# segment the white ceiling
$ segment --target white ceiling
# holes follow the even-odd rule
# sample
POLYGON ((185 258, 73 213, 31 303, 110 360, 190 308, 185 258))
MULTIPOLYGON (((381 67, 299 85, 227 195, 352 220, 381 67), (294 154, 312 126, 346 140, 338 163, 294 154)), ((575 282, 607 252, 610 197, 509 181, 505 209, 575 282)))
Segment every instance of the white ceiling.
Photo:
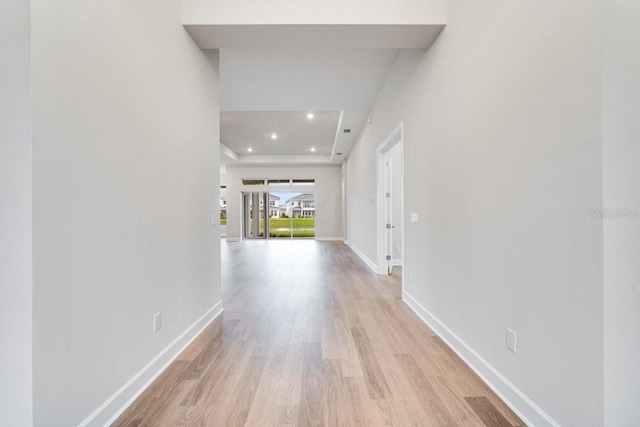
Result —
POLYGON ((221 124, 222 158, 222 164, 247 163, 341 163, 352 147, 367 119, 372 105, 397 54, 396 49, 297 49, 236 48, 220 50, 221 124), (318 122, 307 121, 306 112, 318 113, 318 122), (325 156, 309 152, 310 145, 316 145, 325 156), (275 144, 268 136, 274 132, 283 137, 275 144), (247 144, 252 144, 253 153, 246 152, 247 144), (351 129, 351 133, 344 133, 343 129, 351 129))
POLYGON ((223 111, 221 115, 221 143, 239 155, 248 156, 277 156, 296 155, 331 156, 340 118, 340 111, 265 111, 261 112, 249 111, 223 111), (306 114, 313 114, 312 118, 308 118, 306 114))
POLYGON ((330 0, 320 6, 302 5, 296 0, 281 0, 275 8, 273 2, 263 2, 230 0, 214 2, 197 0, 184 0, 183 5, 183 25, 200 48, 220 50, 221 111, 230 119, 221 121, 221 159, 221 164, 248 163, 342 163, 366 124, 370 110, 399 49, 428 49, 444 27, 444 10, 439 2, 415 0, 398 4, 384 0, 363 0, 346 4, 338 0, 330 0), (318 125, 316 133, 304 133, 295 127, 300 113, 309 111, 340 113, 330 151, 328 130, 318 125), (276 146, 263 137, 272 132, 291 135, 291 140, 276 146), (317 145, 325 156, 304 152, 310 144, 317 145), (245 151, 250 143, 254 149, 252 153, 245 151))

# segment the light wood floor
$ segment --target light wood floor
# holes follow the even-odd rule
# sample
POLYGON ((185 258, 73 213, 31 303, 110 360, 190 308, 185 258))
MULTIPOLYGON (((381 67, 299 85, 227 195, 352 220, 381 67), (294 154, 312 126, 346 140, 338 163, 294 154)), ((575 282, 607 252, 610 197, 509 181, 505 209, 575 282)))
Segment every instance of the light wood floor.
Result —
POLYGON ((401 300, 400 275, 376 276, 344 244, 312 241, 271 241, 222 242, 223 298, 225 310, 116 422, 114 426, 383 426, 520 426, 524 425, 426 325, 401 300))

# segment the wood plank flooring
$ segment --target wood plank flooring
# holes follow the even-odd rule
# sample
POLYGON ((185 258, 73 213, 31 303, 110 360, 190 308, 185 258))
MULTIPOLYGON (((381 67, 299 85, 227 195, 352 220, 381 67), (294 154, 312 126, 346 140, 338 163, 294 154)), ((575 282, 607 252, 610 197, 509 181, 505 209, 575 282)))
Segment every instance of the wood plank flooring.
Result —
POLYGON ((525 426, 522 421, 401 301, 401 275, 379 276, 372 273, 346 245, 336 242, 271 240, 222 243, 223 299, 225 310, 119 418, 113 426, 492 426, 525 426))

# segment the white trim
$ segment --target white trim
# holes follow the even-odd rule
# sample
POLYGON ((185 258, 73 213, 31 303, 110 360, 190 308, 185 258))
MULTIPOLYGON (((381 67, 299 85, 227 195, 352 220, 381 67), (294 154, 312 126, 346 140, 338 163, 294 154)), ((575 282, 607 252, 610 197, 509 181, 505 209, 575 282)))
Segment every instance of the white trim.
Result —
POLYGON ((558 423, 497 370, 479 354, 409 294, 403 290, 403 301, 440 337, 509 407, 529 426, 537 426, 560 427, 558 423))
POLYGON ((318 241, 339 241, 343 242, 344 241, 344 237, 316 237, 315 240, 318 241))
POLYGON ((344 114, 344 110, 341 110, 340 112, 336 130, 334 137, 331 153, 331 160, 334 160, 336 151, 337 142, 341 132, 343 118, 344 114))
POLYGON ((339 166, 340 164, 333 161, 330 156, 323 156, 313 155, 238 155, 237 163, 231 164, 234 166, 246 166, 250 167, 255 166, 280 166, 303 165, 314 165, 339 166))
POLYGON ((207 326, 223 312, 222 300, 217 303, 195 322, 183 332, 171 343, 138 372, 89 416, 79 424, 79 427, 92 426, 110 426, 151 384, 199 335, 207 326))
POLYGON ((235 161, 239 161, 239 157, 237 153, 224 144, 220 143, 220 146, 221 152, 231 159, 235 161))
POLYGON ((392 260, 393 266, 402 266, 403 264, 403 260, 401 259, 394 259, 392 260))
POLYGON ((241 192, 246 193, 294 193, 315 194, 316 190, 315 183, 310 185, 301 185, 291 184, 280 186, 281 187, 270 185, 240 185, 241 192))
POLYGON ((242 240, 239 238, 228 237, 226 238, 227 242, 237 242, 242 240))
POLYGON ((348 241, 345 240, 344 243, 368 266, 373 272, 377 274, 378 270, 376 265, 367 257, 355 246, 348 241))

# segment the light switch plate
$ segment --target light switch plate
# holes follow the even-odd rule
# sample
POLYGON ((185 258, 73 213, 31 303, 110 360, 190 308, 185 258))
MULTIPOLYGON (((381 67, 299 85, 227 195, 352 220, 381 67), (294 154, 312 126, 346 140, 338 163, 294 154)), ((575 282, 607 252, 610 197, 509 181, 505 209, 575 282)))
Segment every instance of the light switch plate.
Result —
POLYGON ((506 347, 511 351, 514 353, 516 352, 517 336, 516 332, 508 328, 506 330, 506 347))
POLYGON ((411 223, 417 224, 418 222, 418 213, 411 213, 410 219, 411 223))
POLYGON ((161 319, 161 313, 159 312, 153 316, 153 328, 154 332, 157 332, 161 327, 162 320, 161 319))

